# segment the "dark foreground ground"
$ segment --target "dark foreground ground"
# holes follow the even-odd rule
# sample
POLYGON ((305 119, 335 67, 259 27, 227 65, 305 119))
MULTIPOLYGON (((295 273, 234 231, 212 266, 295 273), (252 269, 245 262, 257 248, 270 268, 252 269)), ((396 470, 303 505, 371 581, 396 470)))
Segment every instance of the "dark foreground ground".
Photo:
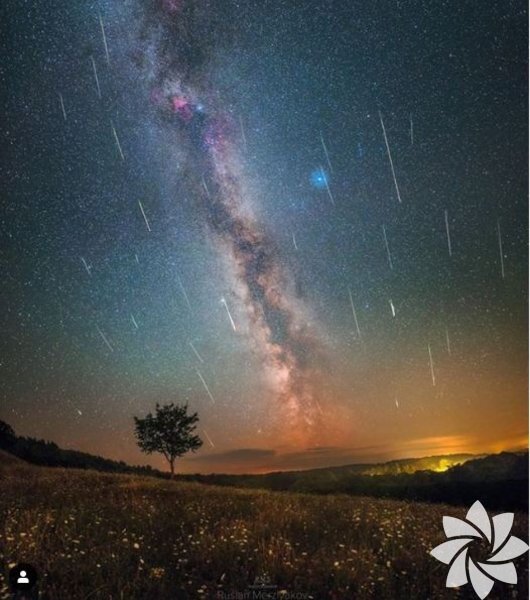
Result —
MULTIPOLYGON (((469 584, 459 590, 445 589, 446 567, 429 556, 430 549, 443 541, 442 515, 465 516, 466 508, 420 503, 333 495, 321 496, 215 487, 193 483, 171 482, 131 475, 113 475, 94 472, 34 467, 0 457, 0 598, 9 599, 6 574, 10 566, 22 561, 34 564, 41 574, 42 598, 73 600, 122 599, 238 598, 235 592, 252 594, 249 587, 267 579, 276 589, 273 598, 399 599, 476 598, 469 584)), ((489 598, 528 598, 528 564, 525 557, 518 559, 519 586, 496 584, 489 598)), ((528 518, 516 513, 514 534, 527 539, 528 518)))

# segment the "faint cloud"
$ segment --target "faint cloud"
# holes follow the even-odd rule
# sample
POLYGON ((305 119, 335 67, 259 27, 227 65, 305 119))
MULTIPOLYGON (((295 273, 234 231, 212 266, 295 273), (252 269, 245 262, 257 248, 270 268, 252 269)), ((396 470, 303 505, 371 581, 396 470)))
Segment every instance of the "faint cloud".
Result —
POLYGON ((276 455, 276 451, 269 449, 247 448, 241 448, 219 453, 208 454, 187 458, 189 462, 228 463, 228 465, 237 466, 238 464, 264 460, 265 459, 270 459, 276 455))
MULTIPOLYGON (((477 454, 513 448, 515 444, 509 444, 507 439, 501 448, 491 448, 470 436, 462 435, 446 435, 415 438, 396 442, 355 447, 327 446, 316 446, 291 451, 260 448, 243 448, 183 458, 183 463, 188 466, 187 471, 198 469, 202 472, 233 473, 263 473, 279 471, 293 471, 353 465, 380 463, 400 459, 422 458, 440 455, 472 453, 477 454)), ((521 443, 523 436, 516 441, 521 443)))

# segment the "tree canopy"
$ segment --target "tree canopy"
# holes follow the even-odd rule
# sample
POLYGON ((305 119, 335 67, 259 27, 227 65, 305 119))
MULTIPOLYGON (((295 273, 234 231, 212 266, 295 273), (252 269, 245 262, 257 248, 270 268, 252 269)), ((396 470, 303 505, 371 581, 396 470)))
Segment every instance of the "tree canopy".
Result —
POLYGON ((160 453, 165 457, 169 464, 172 478, 174 474, 174 462, 176 458, 190 451, 195 452, 203 443, 199 436, 195 434, 196 427, 199 420, 197 413, 188 414, 188 405, 177 405, 172 403, 162 406, 156 405, 155 414, 149 413, 144 418, 134 417, 135 427, 135 433, 138 445, 143 452, 150 454, 155 452, 160 453))

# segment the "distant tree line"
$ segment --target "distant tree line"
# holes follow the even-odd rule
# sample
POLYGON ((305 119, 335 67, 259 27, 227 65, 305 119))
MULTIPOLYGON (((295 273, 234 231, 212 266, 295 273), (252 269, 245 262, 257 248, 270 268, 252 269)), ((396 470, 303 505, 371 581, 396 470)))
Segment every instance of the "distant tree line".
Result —
POLYGON ((53 467, 61 467, 85 469, 92 469, 100 471, 118 473, 133 473, 166 478, 170 476, 149 466, 131 466, 122 461, 115 461, 95 455, 73 450, 63 449, 53 442, 35 438, 18 436, 10 425, 0 420, 0 448, 30 463, 38 465, 53 467))
POLYGON ((440 502, 456 505, 470 505, 479 498, 489 510, 528 510, 528 475, 529 467, 528 452, 505 452, 469 461, 452 467, 443 472, 424 470, 408 473, 373 475, 352 472, 352 467, 323 468, 305 471, 277 472, 260 475, 236 475, 220 474, 198 475, 182 475, 180 479, 197 481, 208 484, 318 494, 346 494, 429 502, 440 502))

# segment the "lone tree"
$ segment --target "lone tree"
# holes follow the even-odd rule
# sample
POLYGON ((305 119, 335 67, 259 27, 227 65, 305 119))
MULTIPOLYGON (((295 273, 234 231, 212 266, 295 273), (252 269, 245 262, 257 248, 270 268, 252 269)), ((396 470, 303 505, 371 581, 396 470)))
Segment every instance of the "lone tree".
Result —
POLYGON ((148 454, 155 452, 163 454, 169 464, 172 480, 174 477, 174 459, 190 451, 194 452, 203 445, 203 441, 195 434, 196 424, 199 419, 196 412, 189 415, 187 405, 180 406, 172 403, 164 406, 156 405, 155 415, 148 413, 145 418, 134 417, 135 427, 135 433, 138 445, 142 451, 148 454))

